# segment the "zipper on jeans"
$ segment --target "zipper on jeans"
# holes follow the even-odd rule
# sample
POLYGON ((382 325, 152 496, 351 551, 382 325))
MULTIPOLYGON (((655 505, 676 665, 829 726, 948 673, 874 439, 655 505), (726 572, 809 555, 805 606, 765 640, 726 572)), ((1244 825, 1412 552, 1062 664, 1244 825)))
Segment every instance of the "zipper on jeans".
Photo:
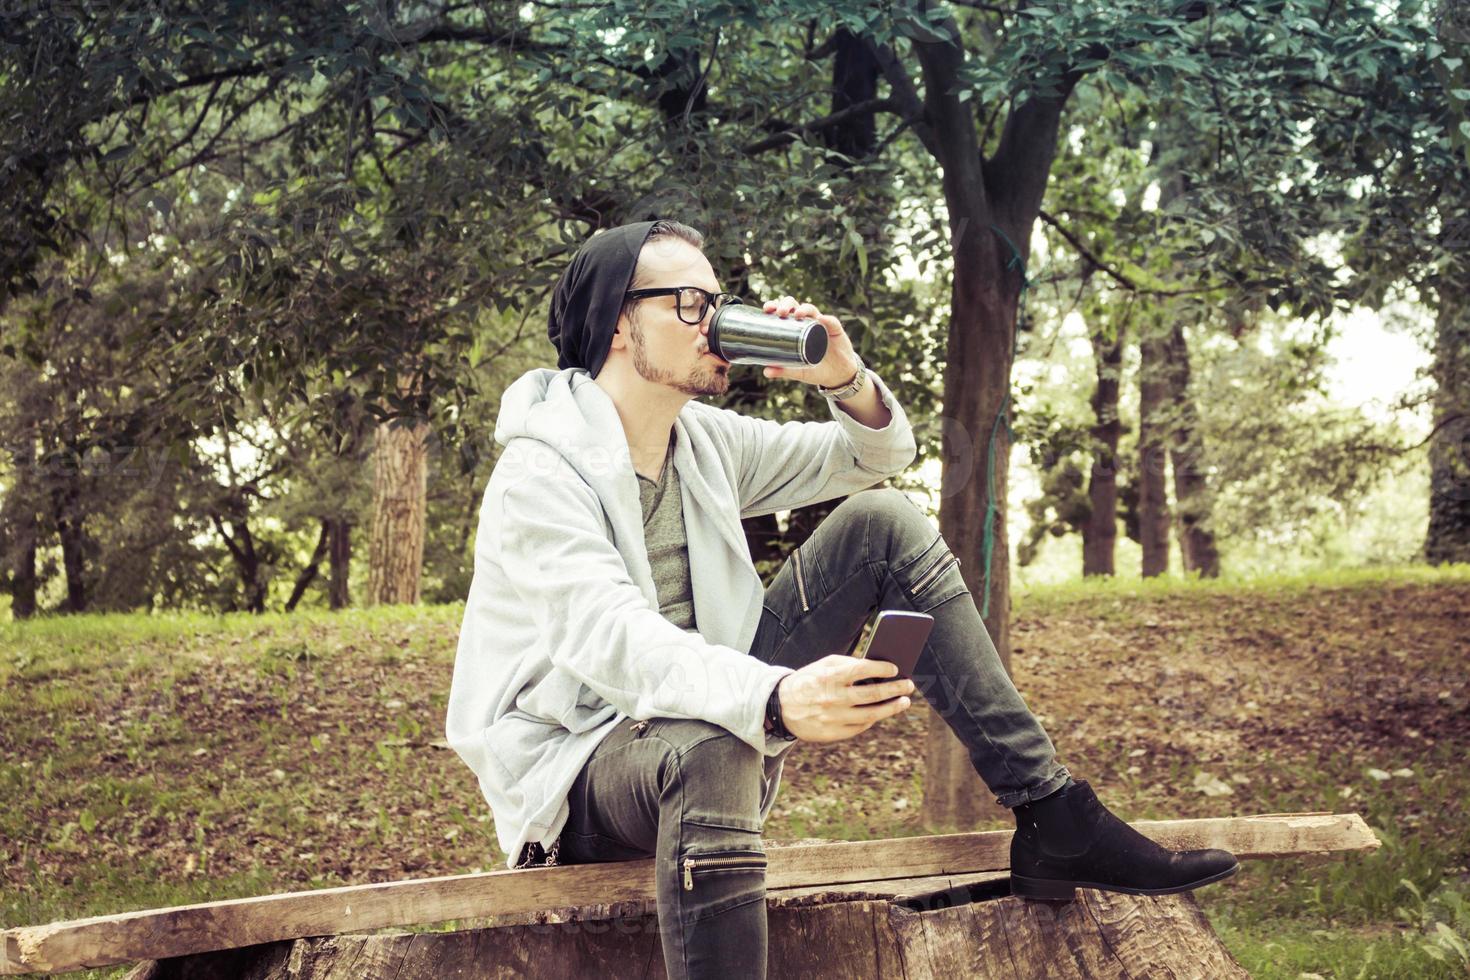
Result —
POLYGON ((931 546, 931 550, 935 551, 935 557, 923 570, 913 577, 915 582, 923 579, 951 554, 948 550, 937 538, 935 546, 931 546))
POLYGON ((960 559, 952 554, 946 559, 942 559, 932 568, 925 573, 911 588, 911 592, 914 596, 920 593, 933 581, 949 568, 960 563, 960 559))
POLYGON ((701 871, 743 869, 755 869, 767 867, 767 857, 761 853, 750 856, 717 856, 703 855, 686 857, 683 861, 683 886, 685 890, 693 890, 693 872, 697 869, 701 871))
POLYGON ((803 613, 809 611, 809 606, 805 589, 802 560, 800 551, 798 549, 793 552, 794 571, 803 613))

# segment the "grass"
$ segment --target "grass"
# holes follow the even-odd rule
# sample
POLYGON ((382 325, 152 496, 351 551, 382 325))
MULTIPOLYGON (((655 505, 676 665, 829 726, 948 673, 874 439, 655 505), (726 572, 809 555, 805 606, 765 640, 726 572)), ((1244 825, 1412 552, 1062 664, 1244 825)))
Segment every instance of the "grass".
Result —
MULTIPOLYGON (((452 605, 256 616, 192 614, 58 617, 0 626, 0 860, 3 870, 0 922, 7 926, 341 884, 504 868, 494 831, 470 772, 442 743, 443 714, 462 606, 452 605)), ((1470 783, 1460 736, 1405 741, 1402 731, 1350 745, 1334 737, 1286 750, 1233 742, 1214 757, 1202 750, 1174 751, 1112 721, 1098 729, 1068 731, 1066 763, 1090 777, 1108 803, 1129 819, 1298 810, 1357 810, 1385 843, 1375 854, 1318 861, 1247 862, 1236 879, 1197 893, 1205 912, 1231 951, 1256 977, 1464 977, 1470 922, 1470 830, 1464 818, 1470 783), (1232 790, 1218 799, 1190 789, 1199 773, 1219 776, 1232 790)), ((1216 644, 1244 608, 1262 635, 1303 623, 1309 611, 1344 621, 1342 642, 1353 670, 1385 657, 1345 615, 1356 608, 1408 644, 1412 626, 1470 583, 1470 566, 1217 581, 1125 583, 1096 581, 1033 590, 1017 598, 1014 642, 1059 658, 1096 646, 1085 633, 1103 623, 1111 635, 1149 637, 1168 629, 1181 650, 1216 644)), ((852 740, 793 751, 766 836, 866 839, 921 834, 923 712, 911 711, 852 740)), ((1045 681, 1041 654, 1017 653, 1018 678, 1041 689, 1048 714, 1087 717, 1058 694, 1078 678, 1045 681)), ((1413 670, 1464 662, 1444 630, 1423 634, 1444 649, 1414 650, 1413 670)), ((1443 674, 1414 674, 1407 687, 1444 684, 1443 674)), ((1104 660, 1093 669, 1109 684, 1118 668, 1104 660)), ((127 972, 117 967, 75 975, 114 978, 127 972)))
POLYGON ((1470 962, 1470 884, 1464 862, 1470 851, 1470 830, 1461 815, 1470 793, 1470 778, 1462 764, 1464 746, 1444 746, 1412 767, 1414 774, 1382 782, 1361 776, 1361 761, 1346 755, 1288 769, 1291 791, 1261 794, 1252 800, 1253 808, 1289 811, 1319 808, 1361 813, 1383 843, 1376 853, 1318 860, 1247 861, 1229 887, 1200 893, 1201 904, 1223 941, 1255 978, 1297 978, 1306 973, 1327 977, 1464 977, 1470 962), (1430 815, 1417 821, 1404 818, 1422 809, 1430 815), (1356 790, 1344 799, 1343 787, 1356 790))
POLYGON ((1421 565, 1364 567, 1319 570, 1306 574, 1289 573, 1203 578, 1196 576, 1167 575, 1149 578, 1099 577, 1071 580, 1063 583, 1037 585, 1013 592, 1013 612, 1020 612, 1033 605, 1041 609, 1076 601, 1093 601, 1106 598, 1129 599, 1210 595, 1295 594, 1308 590, 1353 589, 1423 585, 1470 585, 1470 563, 1435 566, 1421 565))

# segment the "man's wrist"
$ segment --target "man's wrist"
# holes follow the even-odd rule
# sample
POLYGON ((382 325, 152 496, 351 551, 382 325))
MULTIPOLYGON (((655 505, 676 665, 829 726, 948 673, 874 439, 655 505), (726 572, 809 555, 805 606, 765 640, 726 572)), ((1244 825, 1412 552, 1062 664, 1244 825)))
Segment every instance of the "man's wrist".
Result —
POLYGON ((817 385, 819 393, 827 398, 841 401, 854 396, 864 388, 867 382, 866 369, 860 355, 855 354, 856 370, 849 380, 840 385, 832 387, 817 385))
POLYGON ((783 676, 772 689, 766 704, 765 721, 764 727, 766 732, 776 737, 792 740, 796 737, 786 729, 782 715, 779 697, 779 686, 786 676, 783 676))

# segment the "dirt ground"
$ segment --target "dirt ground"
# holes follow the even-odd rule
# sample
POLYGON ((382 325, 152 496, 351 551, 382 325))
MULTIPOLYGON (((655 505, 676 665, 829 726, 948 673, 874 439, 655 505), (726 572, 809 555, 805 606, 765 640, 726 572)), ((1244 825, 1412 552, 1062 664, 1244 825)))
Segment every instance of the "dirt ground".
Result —
MULTIPOLYGON (((1289 785, 1301 771, 1333 759, 1332 772, 1349 760, 1387 775, 1433 758, 1437 747, 1470 747, 1470 588, 1414 585, 1385 588, 1312 589, 1275 594, 1184 595, 1138 599, 1092 599, 1044 604, 1023 610, 1012 624, 1012 675, 1031 709, 1038 714, 1075 778, 1088 779, 1105 799, 1123 799, 1130 816, 1196 816, 1252 812, 1252 801, 1276 796, 1255 782, 1278 785, 1288 802, 1306 809, 1329 809, 1344 800, 1313 801, 1289 785)), ((786 768, 794 795, 802 795, 803 776, 826 774, 825 794, 839 799, 847 788, 884 779, 907 785, 921 772, 929 713, 920 699, 908 712, 847 742, 794 748, 786 768)))
MULTIPOLYGON (((49 668, 42 654, 12 682, 0 731, 6 805, 0 836, 7 925, 292 888, 450 874, 504 867, 490 818, 469 771, 443 743, 443 718, 459 621, 438 615, 368 628, 352 619, 170 638, 130 651, 131 669, 49 668)), ((1124 598, 1097 597, 1027 603, 1013 624, 1014 674, 1026 700, 1051 732, 1063 761, 1127 818, 1353 808, 1378 778, 1405 790, 1394 804, 1409 827, 1453 803, 1435 797, 1433 766, 1470 748, 1470 589, 1460 584, 1124 598)), ((928 709, 919 701, 907 713, 846 742, 793 748, 767 838, 917 834, 928 709)))

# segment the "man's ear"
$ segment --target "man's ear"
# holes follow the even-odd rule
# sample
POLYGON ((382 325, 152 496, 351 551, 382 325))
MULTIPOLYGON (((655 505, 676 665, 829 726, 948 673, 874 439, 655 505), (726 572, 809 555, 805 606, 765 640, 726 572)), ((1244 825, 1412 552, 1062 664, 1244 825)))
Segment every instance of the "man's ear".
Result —
POLYGON ((611 340, 610 349, 616 349, 628 347, 630 334, 629 315, 621 312, 615 325, 615 332, 611 340))

